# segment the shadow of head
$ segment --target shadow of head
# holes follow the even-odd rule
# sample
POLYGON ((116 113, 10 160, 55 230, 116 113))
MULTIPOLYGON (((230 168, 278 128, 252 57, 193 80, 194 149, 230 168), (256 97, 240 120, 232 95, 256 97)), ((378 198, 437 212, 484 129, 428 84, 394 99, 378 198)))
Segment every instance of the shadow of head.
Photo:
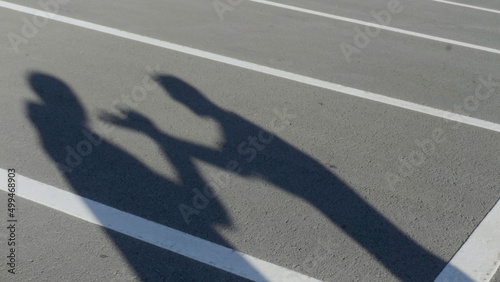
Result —
POLYGON ((180 79, 173 76, 165 75, 159 75, 154 77, 157 82, 163 87, 170 96, 172 98, 176 101, 184 105, 196 114, 200 116, 213 116, 215 112, 219 110, 217 106, 203 96, 203 94, 195 88, 186 82, 180 79))
POLYGON ((49 112, 52 116, 67 117, 71 117, 72 122, 83 123, 86 119, 86 114, 80 102, 68 85, 56 77, 39 72, 31 72, 28 76, 29 83, 32 89, 38 96, 42 100, 42 104, 36 104, 45 108, 47 115, 49 112))

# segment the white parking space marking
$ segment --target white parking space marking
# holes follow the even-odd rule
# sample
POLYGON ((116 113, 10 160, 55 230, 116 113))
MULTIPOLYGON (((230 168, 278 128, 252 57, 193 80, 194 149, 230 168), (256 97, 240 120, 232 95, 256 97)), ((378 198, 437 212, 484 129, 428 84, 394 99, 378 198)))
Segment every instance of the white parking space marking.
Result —
POLYGON ((496 204, 478 226, 472 234, 436 279, 435 282, 460 281, 471 281, 490 281, 494 276, 500 265, 500 200, 496 204))
POLYGON ((406 30, 392 27, 385 25, 353 19, 349 18, 326 13, 316 11, 293 6, 278 3, 264 0, 249 0, 249 1, 295 11, 309 14, 328 18, 356 24, 378 28, 384 30, 406 35, 412 36, 435 41, 473 49, 498 54, 500 54, 500 50, 492 48, 449 39, 406 30))
POLYGON ((202 58, 258 72, 325 89, 397 107, 433 116, 498 132, 500 132, 500 124, 495 123, 439 109, 386 96, 359 89, 349 87, 298 74, 276 69, 261 65, 205 51, 140 35, 93 23, 54 14, 18 5, 0 1, 0 7, 6 8, 30 14, 46 17, 53 20, 84 28, 132 40, 202 58))
MULTIPOLYGON (((170 251, 248 279, 255 281, 287 281, 296 279, 292 281, 314 282, 318 280, 259 259, 232 249, 227 248, 185 233, 136 216, 62 190, 17 174, 16 179, 16 195, 23 198, 97 225, 110 229, 170 251)), ((8 192, 7 183, 7 170, 0 169, 0 189, 8 192)))
POLYGON ((464 4, 453 2, 442 0, 429 0, 432 1, 447 4, 459 6, 473 9, 485 11, 495 13, 500 14, 500 11, 492 9, 480 7, 475 6, 471 5, 464 4))

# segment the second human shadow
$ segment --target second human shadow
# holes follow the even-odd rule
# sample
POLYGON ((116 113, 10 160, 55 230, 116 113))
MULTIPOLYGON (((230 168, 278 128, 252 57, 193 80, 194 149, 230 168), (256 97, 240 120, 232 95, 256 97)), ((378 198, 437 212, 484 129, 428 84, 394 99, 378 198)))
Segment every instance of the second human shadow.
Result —
POLYGON ((167 75, 156 76, 157 81, 172 98, 199 116, 215 120, 220 126, 225 144, 221 149, 216 150, 204 148, 179 140, 157 129, 152 122, 139 113, 131 111, 125 112, 126 118, 109 114, 103 115, 104 119, 117 125, 137 130, 153 139, 164 150, 166 157, 176 154, 178 162, 174 164, 179 172, 185 171, 185 180, 196 186, 204 181, 198 179, 188 179, 190 175, 197 175, 184 170, 192 167, 191 160, 195 158, 244 177, 257 176, 278 188, 294 194, 302 198, 320 211, 374 257, 395 276, 404 281, 432 281, 445 266, 446 262, 430 252, 409 237, 358 195, 357 193, 321 164, 277 136, 236 114, 221 108, 204 97, 201 92, 179 78, 167 75), (258 136, 259 140, 252 146, 243 143, 248 140, 249 136, 258 136), (184 156, 179 160, 179 153, 184 156))

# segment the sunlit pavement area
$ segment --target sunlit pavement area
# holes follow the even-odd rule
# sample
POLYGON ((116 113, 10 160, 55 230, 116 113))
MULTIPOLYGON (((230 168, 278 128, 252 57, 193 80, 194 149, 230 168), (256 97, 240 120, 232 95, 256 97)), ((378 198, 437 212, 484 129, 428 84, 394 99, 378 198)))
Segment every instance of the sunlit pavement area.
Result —
POLYGON ((1 281, 444 281, 500 281, 500 168, 500 2, 491 0, 386 0, 364 1, 289 0, 141 1, 21 0, 0 2, 0 98, 1 133, 0 138, 0 219, 1 281))

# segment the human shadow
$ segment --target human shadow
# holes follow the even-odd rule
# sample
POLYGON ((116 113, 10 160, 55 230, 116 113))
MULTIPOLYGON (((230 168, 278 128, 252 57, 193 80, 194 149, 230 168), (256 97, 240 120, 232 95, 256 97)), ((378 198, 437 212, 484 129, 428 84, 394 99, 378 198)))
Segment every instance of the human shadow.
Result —
MULTIPOLYGON (((221 108, 207 99, 195 88, 178 78, 167 75, 156 76, 158 82, 172 98, 199 116, 214 119, 222 129, 223 138, 226 144, 217 152, 186 148, 183 152, 186 158, 195 158, 244 177, 255 176, 267 181, 277 187, 301 197, 320 211, 374 257, 394 275, 403 281, 432 281, 445 266, 446 262, 430 252, 413 240, 381 214, 342 181, 320 163, 273 134, 236 114, 221 108)), ((171 137, 152 128, 134 128, 154 139, 165 151, 171 151, 171 137)), ((108 115, 105 119, 118 125, 129 127, 127 119, 144 119, 138 112, 128 112, 128 117, 124 119, 117 116, 108 115)), ((280 112, 280 118, 273 121, 275 129, 279 129, 284 125, 279 125, 279 119, 286 124, 289 113, 280 112)))
MULTIPOLYGON (((217 225, 231 227, 231 222, 225 210, 217 199, 211 199, 210 206, 203 214, 202 220, 196 220, 186 225, 178 210, 179 203, 191 201, 193 197, 192 187, 203 186, 211 194, 210 187, 206 185, 196 169, 181 149, 185 147, 199 155, 207 154, 210 150, 202 147, 188 144, 174 138, 161 140, 163 145, 173 149, 178 148, 175 154, 168 151, 166 155, 178 170, 182 181, 176 183, 149 169, 146 165, 124 150, 108 141, 89 126, 87 114, 77 96, 68 85, 56 77, 41 72, 31 72, 27 78, 32 89, 38 97, 38 101, 27 101, 26 106, 27 114, 35 126, 44 149, 51 159, 56 163, 74 192, 81 196, 123 211, 190 234, 227 247, 231 247, 213 227, 217 225)), ((142 281, 246 281, 241 278, 142 242, 130 238, 112 230, 105 230, 142 281)), ((264 279, 248 265, 249 271, 255 277, 264 279)), ((96 254, 95 263, 104 258, 106 254, 96 254)), ((145 129, 152 126, 140 121, 138 126, 145 129)))

